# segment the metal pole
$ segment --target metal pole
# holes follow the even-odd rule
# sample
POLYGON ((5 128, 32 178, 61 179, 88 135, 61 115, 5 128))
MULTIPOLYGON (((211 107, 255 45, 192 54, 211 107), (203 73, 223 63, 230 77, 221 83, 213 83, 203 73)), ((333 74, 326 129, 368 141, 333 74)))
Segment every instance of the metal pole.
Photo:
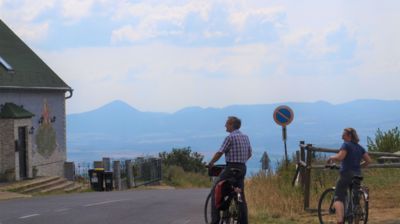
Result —
POLYGON ((282 126, 282 134, 284 143, 285 153, 285 158, 286 168, 288 168, 288 162, 287 147, 286 141, 287 137, 286 126, 282 126))

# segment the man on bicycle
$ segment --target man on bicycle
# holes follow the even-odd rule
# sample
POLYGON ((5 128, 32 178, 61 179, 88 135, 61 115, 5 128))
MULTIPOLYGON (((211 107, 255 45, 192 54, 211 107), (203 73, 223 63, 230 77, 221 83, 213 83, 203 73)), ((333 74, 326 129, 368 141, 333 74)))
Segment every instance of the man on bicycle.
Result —
POLYGON ((371 161, 371 159, 366 151, 363 147, 358 144, 359 138, 355 129, 351 128, 347 128, 343 130, 342 138, 344 141, 339 152, 336 155, 329 157, 328 163, 335 161, 341 161, 340 176, 339 180, 337 182, 335 190, 335 198, 334 207, 336 211, 337 224, 344 224, 344 203, 346 195, 346 191, 349 187, 352 182, 353 175, 361 175, 361 167, 366 167, 371 161), (364 162, 360 163, 363 158, 364 162))
MULTIPOLYGON (((241 121, 238 117, 230 116, 227 120, 225 125, 226 131, 230 133, 225 139, 221 147, 218 152, 217 151, 208 165, 211 168, 220 158, 225 153, 226 167, 219 177, 220 181, 228 179, 232 177, 232 172, 229 171, 232 169, 239 169, 241 174, 242 174, 238 181, 238 186, 242 191, 242 199, 243 201, 241 210, 243 215, 241 217, 240 224, 248 224, 247 210, 247 206, 246 201, 244 195, 244 180, 246 172, 246 163, 248 159, 252 156, 252 150, 248 136, 244 134, 239 130, 241 126, 241 121)), ((215 202, 214 193, 215 185, 212 191, 212 223, 218 223, 220 219, 220 215, 218 210, 216 209, 215 202)))

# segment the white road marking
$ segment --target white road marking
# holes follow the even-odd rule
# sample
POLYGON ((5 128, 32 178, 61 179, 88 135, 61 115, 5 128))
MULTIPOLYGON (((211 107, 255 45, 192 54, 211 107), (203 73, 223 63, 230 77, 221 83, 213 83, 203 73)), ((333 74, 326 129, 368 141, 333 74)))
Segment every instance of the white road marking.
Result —
POLYGON ((183 224, 187 224, 190 223, 191 220, 189 219, 183 224))
POLYGON ((69 208, 62 208, 64 209, 59 209, 53 211, 55 212, 62 212, 70 210, 69 208))
POLYGON ((119 202, 123 201, 127 201, 130 199, 122 199, 120 200, 114 200, 101 202, 95 203, 84 205, 82 206, 86 207, 90 207, 99 205, 103 205, 106 204, 119 202))
POLYGON ((29 214, 31 215, 28 215, 24 216, 18 218, 20 219, 25 219, 37 216, 41 215, 39 214, 29 214))

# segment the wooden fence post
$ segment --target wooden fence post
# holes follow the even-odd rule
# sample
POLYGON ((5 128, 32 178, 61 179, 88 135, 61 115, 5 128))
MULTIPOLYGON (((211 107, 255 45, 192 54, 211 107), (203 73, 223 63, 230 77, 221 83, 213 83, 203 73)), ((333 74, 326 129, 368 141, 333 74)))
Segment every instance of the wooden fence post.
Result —
POLYGON ((309 208, 310 204, 310 196, 311 178, 311 169, 312 155, 312 151, 309 149, 313 146, 311 144, 307 144, 307 148, 306 146, 307 152, 306 164, 307 166, 305 172, 305 179, 304 198, 304 209, 306 210, 309 208))
MULTIPOLYGON (((300 172, 300 183, 302 188, 304 189, 305 185, 305 168, 303 167, 301 167, 300 172)), ((305 161, 305 150, 303 146, 305 143, 304 141, 300 141, 300 146, 301 144, 300 151, 300 161, 306 162, 305 161)))

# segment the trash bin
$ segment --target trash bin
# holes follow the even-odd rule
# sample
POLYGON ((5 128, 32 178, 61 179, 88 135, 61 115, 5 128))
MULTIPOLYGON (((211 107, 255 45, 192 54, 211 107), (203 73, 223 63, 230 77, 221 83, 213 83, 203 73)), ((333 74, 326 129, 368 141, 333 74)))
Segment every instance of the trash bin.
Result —
POLYGON ((104 174, 105 186, 105 190, 108 191, 112 191, 113 189, 113 172, 109 171, 105 171, 104 174))
POLYGON ((91 188, 96 191, 102 191, 104 190, 103 185, 104 179, 103 177, 104 173, 104 169, 102 168, 97 168, 95 169, 90 169, 89 172, 89 176, 90 180, 91 188))

